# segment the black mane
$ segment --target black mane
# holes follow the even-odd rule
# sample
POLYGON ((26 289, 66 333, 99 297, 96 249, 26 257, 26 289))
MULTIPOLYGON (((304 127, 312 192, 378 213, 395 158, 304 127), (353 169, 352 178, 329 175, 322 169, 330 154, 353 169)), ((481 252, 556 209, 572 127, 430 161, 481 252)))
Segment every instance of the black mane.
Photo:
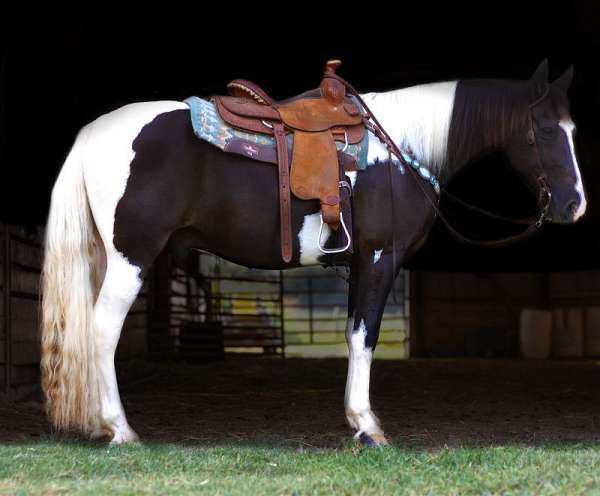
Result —
POLYGON ((497 80, 460 80, 457 85, 448 141, 447 165, 450 170, 471 160, 484 150, 491 150, 499 148, 510 136, 524 128, 527 123, 531 86, 528 81, 497 80))

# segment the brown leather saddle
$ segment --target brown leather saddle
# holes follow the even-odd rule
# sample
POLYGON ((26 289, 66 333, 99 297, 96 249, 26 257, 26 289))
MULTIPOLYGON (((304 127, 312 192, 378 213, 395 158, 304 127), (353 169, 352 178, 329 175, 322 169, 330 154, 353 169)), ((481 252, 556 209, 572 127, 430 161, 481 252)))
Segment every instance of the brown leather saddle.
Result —
POLYGON ((283 101, 275 101, 257 85, 245 80, 235 80, 228 84, 229 96, 213 96, 220 117, 229 125, 248 132, 273 135, 276 143, 279 180, 281 249, 283 261, 290 262, 292 254, 290 191, 299 199, 308 200, 319 199, 321 206, 322 222, 318 240, 319 248, 325 253, 345 252, 351 245, 351 231, 348 227, 351 218, 344 219, 341 209, 341 194, 348 194, 344 189, 347 185, 340 177, 343 172, 343 153, 338 152, 336 141, 349 145, 358 143, 364 138, 365 128, 362 113, 354 101, 346 95, 346 85, 332 76, 342 63, 338 60, 327 61, 322 81, 319 88, 283 101), (342 225, 346 241, 340 248, 326 249, 320 242, 324 222, 337 232, 342 225), (293 133, 293 142, 290 169, 287 137, 288 133, 293 133))

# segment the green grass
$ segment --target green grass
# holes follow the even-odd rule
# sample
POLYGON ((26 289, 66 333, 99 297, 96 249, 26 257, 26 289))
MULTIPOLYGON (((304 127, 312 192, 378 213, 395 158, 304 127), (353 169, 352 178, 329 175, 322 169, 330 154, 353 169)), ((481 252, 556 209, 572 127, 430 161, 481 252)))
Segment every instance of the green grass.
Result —
POLYGON ((139 445, 120 447, 97 446, 73 441, 46 441, 41 443, 0 447, 0 494, 224 494, 229 495, 292 494, 458 494, 600 494, 600 446, 515 447, 505 446, 486 448, 448 448, 429 450, 414 450, 398 448, 360 449, 351 445, 335 450, 304 450, 264 444, 256 445, 232 444, 219 447, 188 447, 172 445, 139 445))

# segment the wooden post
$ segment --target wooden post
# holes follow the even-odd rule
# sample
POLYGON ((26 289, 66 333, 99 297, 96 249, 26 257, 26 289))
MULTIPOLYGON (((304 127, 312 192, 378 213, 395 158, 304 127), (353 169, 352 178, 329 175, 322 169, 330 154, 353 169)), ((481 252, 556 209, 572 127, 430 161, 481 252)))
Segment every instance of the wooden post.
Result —
POLYGON ((11 390, 12 354, 11 304, 11 255, 10 250, 11 246, 10 239, 10 232, 9 223, 4 223, 4 243, 3 278, 4 326, 5 348, 5 392, 8 396, 11 390))
POLYGON ((314 344, 314 326, 313 317, 314 319, 313 312, 313 284, 312 277, 308 275, 308 294, 309 316, 309 340, 310 344, 314 344))
POLYGON ((551 288, 551 274, 548 272, 544 272, 539 275, 540 287, 540 307, 550 311, 552 305, 551 288))
POLYGON ((409 306, 410 310, 409 321, 409 358, 421 356, 423 352, 423 330, 422 312, 423 298, 421 292, 421 284, 419 272, 412 270, 409 273, 409 306))
POLYGON ((281 344, 281 348, 282 358, 285 359, 285 334, 284 297, 284 286, 283 271, 279 270, 279 292, 280 314, 280 322, 281 344))

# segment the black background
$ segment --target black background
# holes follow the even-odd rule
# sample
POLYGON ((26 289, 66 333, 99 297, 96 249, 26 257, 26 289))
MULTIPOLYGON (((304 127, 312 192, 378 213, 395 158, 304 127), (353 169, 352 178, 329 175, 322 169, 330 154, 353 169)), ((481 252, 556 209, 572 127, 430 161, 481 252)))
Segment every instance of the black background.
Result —
MULTIPOLYGON (((79 128, 100 114, 135 100, 177 99, 225 91, 227 81, 239 76, 259 83, 275 97, 285 97, 317 86, 325 59, 341 58, 344 62, 340 73, 362 91, 381 91, 430 81, 479 77, 526 79, 544 58, 549 58, 551 80, 561 75, 571 64, 575 64, 575 78, 570 91, 573 117, 578 126, 576 145, 589 204, 587 215, 575 226, 547 226, 533 239, 510 248, 492 251, 458 245, 437 224, 425 248, 412 260, 412 267, 447 270, 539 270, 590 269, 600 267, 599 205, 600 117, 600 9, 594 1, 563 2, 559 5, 539 2, 508 3, 498 1, 481 3, 478 10, 452 8, 441 11, 438 3, 423 4, 420 12, 408 11, 406 4, 363 3, 356 7, 338 5, 285 4, 288 10, 263 4, 179 5, 167 3, 157 6, 135 2, 112 6, 102 4, 93 9, 23 5, 1 18, 0 115, 0 155, 3 187, 0 208, 1 220, 29 225, 45 223, 52 184, 79 128)), ((450 186, 457 195, 504 214, 528 215, 534 205, 531 198, 498 157, 489 157, 457 178, 450 186)), ((443 208, 461 229, 474 236, 507 234, 505 226, 444 203, 443 208)))

